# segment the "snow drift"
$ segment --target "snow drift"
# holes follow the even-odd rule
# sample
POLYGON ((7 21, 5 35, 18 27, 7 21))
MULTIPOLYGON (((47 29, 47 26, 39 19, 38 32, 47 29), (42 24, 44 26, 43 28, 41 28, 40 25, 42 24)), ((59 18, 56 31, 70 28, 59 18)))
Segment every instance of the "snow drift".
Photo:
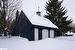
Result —
POLYGON ((0 37, 0 48, 7 48, 7 50, 75 50, 75 41, 63 40, 61 38, 61 40, 57 38, 56 39, 48 38, 43 40, 37 41, 28 41, 27 39, 19 37, 10 37, 12 38, 2 39, 0 37))

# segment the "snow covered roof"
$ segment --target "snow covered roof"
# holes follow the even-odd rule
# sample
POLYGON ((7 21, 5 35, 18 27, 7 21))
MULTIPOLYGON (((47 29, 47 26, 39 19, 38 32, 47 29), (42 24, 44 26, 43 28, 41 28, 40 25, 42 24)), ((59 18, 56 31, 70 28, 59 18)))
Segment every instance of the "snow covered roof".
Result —
POLYGON ((51 21, 44 17, 40 16, 37 15, 35 10, 32 10, 35 8, 31 9, 33 8, 29 9, 28 7, 27 10, 23 1, 22 6, 21 10, 26 14, 26 15, 30 22, 34 25, 44 26, 54 28, 59 28, 51 22, 51 21))
MULTIPOLYGON (((35 13, 30 15, 31 14, 27 14, 26 12, 26 15, 29 20, 33 25, 37 25, 49 27, 54 28, 59 28, 51 22, 51 21, 44 17, 36 15, 35 13)), ((25 13, 24 10, 23 12, 25 13)))

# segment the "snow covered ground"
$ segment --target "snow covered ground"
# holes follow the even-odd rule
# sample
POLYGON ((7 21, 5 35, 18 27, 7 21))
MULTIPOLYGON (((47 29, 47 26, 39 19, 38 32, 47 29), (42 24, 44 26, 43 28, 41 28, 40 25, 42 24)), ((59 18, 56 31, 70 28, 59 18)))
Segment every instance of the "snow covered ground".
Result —
POLYGON ((63 40, 74 41, 75 41, 75 33, 69 32, 65 33, 68 35, 74 35, 72 36, 65 36, 57 37, 57 39, 63 40))
POLYGON ((25 38, 18 37, 4 38, 0 38, 0 48, 6 48, 2 50, 75 50, 75 35, 72 37, 60 37, 53 39, 55 38, 49 38, 38 41, 29 41, 25 38))

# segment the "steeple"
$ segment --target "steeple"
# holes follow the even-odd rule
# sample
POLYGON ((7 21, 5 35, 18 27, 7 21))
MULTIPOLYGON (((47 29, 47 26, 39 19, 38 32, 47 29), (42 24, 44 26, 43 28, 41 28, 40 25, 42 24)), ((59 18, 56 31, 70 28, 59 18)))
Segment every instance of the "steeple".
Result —
POLYGON ((39 16, 41 16, 41 12, 39 10, 40 7, 38 7, 38 11, 35 13, 39 16))

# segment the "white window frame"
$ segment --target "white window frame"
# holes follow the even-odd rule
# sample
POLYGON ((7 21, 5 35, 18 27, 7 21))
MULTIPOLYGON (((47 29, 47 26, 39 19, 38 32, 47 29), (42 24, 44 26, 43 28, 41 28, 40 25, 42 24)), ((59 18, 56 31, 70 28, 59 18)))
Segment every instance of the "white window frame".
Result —
POLYGON ((42 39, 48 38, 48 33, 49 33, 47 29, 43 29, 42 32, 42 39))
POLYGON ((50 30, 50 38, 54 38, 54 30, 50 30))
POLYGON ((39 34, 38 36, 39 32, 39 29, 38 28, 34 28, 34 38, 35 42, 37 40, 39 40, 39 34))

